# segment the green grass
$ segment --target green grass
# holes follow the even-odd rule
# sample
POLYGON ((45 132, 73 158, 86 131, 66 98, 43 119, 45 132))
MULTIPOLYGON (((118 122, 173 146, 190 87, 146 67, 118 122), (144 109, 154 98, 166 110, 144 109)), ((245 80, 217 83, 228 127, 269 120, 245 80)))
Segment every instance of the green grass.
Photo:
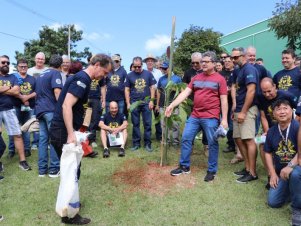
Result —
MULTIPOLYGON (((112 176, 115 171, 119 169, 124 162, 134 158, 145 163, 152 161, 160 162, 159 142, 153 142, 154 152, 149 153, 141 149, 135 153, 127 149, 125 158, 117 158, 117 151, 112 151, 110 159, 103 159, 101 155, 94 159, 84 158, 82 162, 82 172, 80 180, 80 199, 83 204, 80 214, 92 218, 92 225, 211 225, 290 225, 290 205, 277 209, 272 209, 267 206, 266 201, 267 192, 264 188, 266 177, 260 159, 258 161, 259 180, 245 185, 235 183, 236 178, 232 172, 242 168, 244 164, 230 165, 229 160, 234 156, 230 154, 225 154, 221 151, 225 145, 223 139, 220 143, 219 168, 218 175, 213 183, 205 183, 203 179, 207 170, 201 168, 207 161, 201 150, 201 142, 197 140, 195 149, 197 153, 192 155, 192 175, 197 179, 194 188, 176 188, 166 195, 156 195, 143 190, 132 193, 126 192, 126 185, 113 183, 112 176)), ((37 152, 27 159, 34 170, 27 172, 21 171, 18 167, 18 159, 16 155, 11 161, 6 158, 7 152, 5 152, 2 161, 5 167, 5 180, 0 183, 0 214, 5 218, 0 225, 29 225, 60 225, 60 219, 55 212, 56 197, 60 180, 47 177, 39 179, 37 168, 37 152)), ((169 165, 177 166, 179 151, 169 149, 169 165)), ((180 180, 187 175, 181 175, 176 180, 180 180)), ((167 172, 166 177, 171 177, 167 172)), ((131 140, 127 146, 131 146, 131 140)))

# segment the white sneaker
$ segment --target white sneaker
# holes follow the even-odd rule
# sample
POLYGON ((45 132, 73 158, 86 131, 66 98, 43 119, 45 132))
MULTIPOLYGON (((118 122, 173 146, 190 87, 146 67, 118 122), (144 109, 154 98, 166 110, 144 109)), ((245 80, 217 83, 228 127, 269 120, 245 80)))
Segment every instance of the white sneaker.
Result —
POLYGON ((91 144, 92 148, 97 148, 98 146, 96 142, 92 142, 91 144))
POLYGON ((57 171, 53 172, 49 172, 48 176, 51 178, 56 178, 60 176, 60 171, 57 172, 57 171))

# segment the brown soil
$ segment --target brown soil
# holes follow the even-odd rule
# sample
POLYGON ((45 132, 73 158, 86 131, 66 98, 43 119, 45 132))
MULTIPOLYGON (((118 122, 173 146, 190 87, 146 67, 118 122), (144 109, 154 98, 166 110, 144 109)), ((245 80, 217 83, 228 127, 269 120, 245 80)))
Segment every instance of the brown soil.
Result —
POLYGON ((170 172, 175 166, 166 166, 162 167, 157 163, 154 162, 146 163, 139 159, 129 159, 114 173, 112 177, 113 181, 116 186, 125 185, 124 192, 135 192, 140 191, 144 192, 148 194, 152 194, 162 196, 173 191, 178 191, 182 189, 193 188, 196 183, 195 172, 200 169, 192 168, 193 174, 176 176, 171 176, 170 172))

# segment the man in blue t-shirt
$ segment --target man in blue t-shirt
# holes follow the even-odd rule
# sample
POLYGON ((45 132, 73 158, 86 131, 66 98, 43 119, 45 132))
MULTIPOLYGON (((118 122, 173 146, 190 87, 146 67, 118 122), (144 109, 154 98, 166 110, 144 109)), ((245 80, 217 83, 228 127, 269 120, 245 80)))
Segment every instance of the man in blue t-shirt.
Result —
MULTIPOLYGON (((160 68, 162 72, 163 76, 159 79, 157 86, 157 98, 156 111, 160 111, 161 115, 163 115, 164 115, 165 96, 166 92, 166 87, 168 83, 169 62, 163 62, 160 68)), ((168 129, 168 142, 172 142, 172 145, 176 146, 180 144, 179 135, 179 123, 177 122, 173 122, 172 128, 168 129)), ((182 82, 181 78, 178 76, 174 74, 172 74, 170 79, 174 84, 178 84, 182 82)), ((175 95, 175 91, 171 91, 170 94, 168 103, 166 103, 166 107, 167 106, 173 101, 175 95)), ((162 116, 161 121, 161 126, 163 130, 163 135, 165 132, 165 126, 164 117, 162 116)), ((173 114, 178 115, 179 115, 179 108, 176 108, 173 112, 173 114)))
POLYGON ((282 64, 284 67, 284 69, 279 71, 274 75, 273 80, 279 90, 289 91, 290 92, 296 97, 299 99, 301 88, 301 74, 299 68, 295 66, 294 62, 296 56, 294 50, 290 49, 288 49, 282 51, 282 64))
POLYGON ((36 84, 36 104, 35 111, 37 119, 39 119, 39 134, 38 159, 39 177, 45 177, 48 172, 49 177, 58 177, 60 173, 60 162, 58 157, 52 145, 50 145, 50 152, 48 157, 49 135, 49 131, 54 112, 57 106, 57 101, 59 97, 62 87, 63 87, 62 82, 61 74, 59 69, 62 63, 62 57, 59 55, 52 55, 49 61, 50 68, 46 70, 37 77, 36 84), (49 167, 47 166, 49 161, 49 167))
POLYGON ((292 118, 293 114, 293 111, 289 101, 284 99, 278 99, 273 106, 273 113, 277 123, 269 129, 264 147, 266 162, 271 177, 270 180, 270 189, 268 193, 268 205, 273 208, 279 208, 285 204, 290 199, 293 212, 293 216, 292 221, 293 225, 300 225, 301 219, 301 168, 298 164, 298 139, 299 123, 292 118), (297 224, 293 223, 295 222, 300 222, 297 224))
POLYGON ((104 84, 106 87, 106 94, 105 98, 106 106, 106 112, 109 112, 109 105, 111 101, 113 101, 117 102, 118 106, 119 114, 124 113, 125 105, 125 99, 124 94, 125 84, 124 84, 127 74, 127 73, 123 66, 121 66, 121 58, 119 54, 116 54, 111 57, 113 62, 114 69, 104 80, 104 84))
POLYGON ((140 114, 142 117, 144 128, 144 145, 147 151, 152 152, 151 141, 151 134, 152 118, 151 111, 154 106, 153 98, 154 98, 156 81, 151 73, 147 71, 142 68, 142 57, 134 57, 133 62, 133 66, 134 70, 127 75, 125 85, 125 95, 127 107, 130 111, 130 105, 138 101, 141 103, 135 108, 131 112, 131 116, 133 127, 132 137, 133 145, 132 150, 134 151, 139 149, 140 147, 141 134, 140 133, 140 114))
MULTIPOLYGON (((112 69, 112 63, 109 56, 102 54, 96 54, 90 59, 89 66, 85 70, 81 71, 67 79, 60 95, 50 128, 50 137, 51 143, 60 159, 62 152, 63 144, 77 143, 77 140, 74 131, 79 130, 83 123, 84 107, 83 105, 87 103, 90 89, 90 85, 93 79, 99 80, 108 74, 112 69)), ((62 223, 69 224, 87 224, 91 222, 90 219, 81 217, 78 213, 72 218, 62 217, 62 223)), ((79 166, 76 179, 79 180, 80 174, 80 168, 79 166)))
MULTIPOLYGON (((15 98, 15 102, 14 106, 18 120, 21 125, 25 124, 34 114, 35 100, 36 93, 35 92, 35 85, 36 81, 35 77, 31 76, 27 74, 28 65, 27 60, 23 59, 18 59, 17 65, 18 73, 14 74, 18 80, 18 83, 20 87, 20 95, 15 98)), ((24 141, 25 156, 27 157, 31 155, 30 148, 30 132, 22 132, 23 141, 24 141)), ((15 154, 15 148, 12 136, 9 136, 9 153, 8 155, 11 159, 15 154)))
POLYGON ((258 88, 258 72, 256 68, 247 62, 247 54, 244 48, 240 47, 238 48, 233 48, 231 56, 235 65, 238 65, 239 69, 233 75, 233 83, 231 88, 231 92, 233 100, 233 104, 232 111, 234 112, 233 125, 233 137, 244 159, 245 167, 243 170, 233 173, 236 175, 241 177, 236 180, 239 183, 246 183, 258 179, 256 172, 256 163, 257 147, 254 140, 255 136, 255 122, 258 111, 256 104, 256 95, 258 88))
POLYGON ((20 161, 18 166, 23 170, 27 171, 31 169, 27 162, 25 158, 24 147, 23 139, 22 139, 20 126, 14 108, 14 98, 20 95, 20 91, 20 87, 19 87, 17 78, 13 75, 9 75, 9 63, 10 65, 9 57, 5 55, 0 57, 0 127, 2 126, 2 122, 4 122, 6 131, 9 136, 13 136, 15 146, 18 152, 20 161))
POLYGON ((112 146, 108 144, 108 138, 109 134, 117 136, 122 136, 123 138, 123 142, 120 146, 119 154, 118 155, 119 157, 123 157, 125 156, 125 152, 124 148, 126 143, 127 137, 127 127, 128 123, 126 118, 124 114, 119 112, 118 106, 117 102, 113 101, 111 101, 109 105, 109 111, 105 113, 107 114, 102 115, 99 124, 100 129, 101 127, 101 140, 104 148, 103 155, 104 158, 108 158, 110 156, 110 152, 108 148, 108 146, 112 146))

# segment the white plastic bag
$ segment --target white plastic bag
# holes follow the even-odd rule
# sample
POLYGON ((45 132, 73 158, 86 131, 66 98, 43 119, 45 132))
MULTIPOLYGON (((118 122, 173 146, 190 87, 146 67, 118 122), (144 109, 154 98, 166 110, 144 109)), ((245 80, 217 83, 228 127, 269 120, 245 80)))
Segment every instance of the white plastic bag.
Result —
POLYGON ((57 198, 56 207, 56 211, 59 216, 73 218, 79 211, 80 204, 79 199, 79 194, 77 173, 79 165, 83 155, 83 151, 81 145, 76 145, 73 143, 64 145, 60 162, 60 184, 57 198))

